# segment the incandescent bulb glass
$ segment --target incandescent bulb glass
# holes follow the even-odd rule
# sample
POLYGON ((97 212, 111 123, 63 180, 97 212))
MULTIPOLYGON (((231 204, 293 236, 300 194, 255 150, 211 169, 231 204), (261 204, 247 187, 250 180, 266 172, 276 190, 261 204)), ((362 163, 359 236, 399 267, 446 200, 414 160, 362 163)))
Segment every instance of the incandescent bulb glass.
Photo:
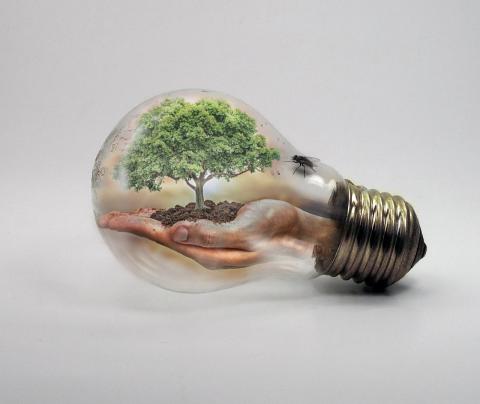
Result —
POLYGON ((201 292, 225 288, 261 277, 290 274, 297 276, 310 277, 326 274, 382 287, 397 282, 427 251, 414 209, 400 197, 357 186, 343 178, 323 161, 299 152, 258 112, 239 100, 221 93, 202 90, 181 90, 157 96, 137 106, 122 119, 107 138, 96 158, 92 174, 92 192, 95 218, 105 240, 119 260, 137 274, 166 289, 189 292, 201 292))

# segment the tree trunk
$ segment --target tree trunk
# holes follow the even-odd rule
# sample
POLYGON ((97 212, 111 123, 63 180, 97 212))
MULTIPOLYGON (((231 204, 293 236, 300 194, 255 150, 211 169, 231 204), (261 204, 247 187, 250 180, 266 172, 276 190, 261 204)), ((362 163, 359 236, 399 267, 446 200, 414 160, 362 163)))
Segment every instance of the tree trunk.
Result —
POLYGON ((203 181, 196 181, 195 183, 196 203, 196 209, 202 209, 205 207, 204 203, 204 199, 203 188, 204 184, 203 181))

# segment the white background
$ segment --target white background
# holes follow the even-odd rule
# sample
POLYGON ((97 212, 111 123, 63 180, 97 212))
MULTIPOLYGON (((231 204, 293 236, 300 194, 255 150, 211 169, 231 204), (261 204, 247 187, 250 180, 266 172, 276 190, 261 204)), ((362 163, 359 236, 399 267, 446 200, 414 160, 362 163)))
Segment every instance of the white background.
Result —
POLYGON ((478 155, 480 148, 480 7, 477 1, 149 1, 1 1, 0 6, 0 227, 0 403, 475 403, 479 401, 480 296, 478 155), (256 107, 302 152, 321 158, 358 183, 403 195, 416 207, 428 247, 427 255, 404 280, 383 294, 369 295, 357 284, 324 277, 311 281, 285 282, 268 280, 210 294, 190 295, 164 291, 125 272, 99 237, 91 212, 89 179, 94 157, 105 137, 125 112, 143 100, 163 91, 200 86, 229 93, 256 107))

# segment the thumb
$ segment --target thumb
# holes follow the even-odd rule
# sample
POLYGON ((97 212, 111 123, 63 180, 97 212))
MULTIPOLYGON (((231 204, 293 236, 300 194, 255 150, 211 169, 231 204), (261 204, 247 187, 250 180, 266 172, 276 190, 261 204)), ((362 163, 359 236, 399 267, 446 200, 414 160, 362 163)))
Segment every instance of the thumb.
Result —
POLYGON ((178 222, 172 229, 172 236, 173 240, 179 243, 195 245, 210 248, 236 248, 245 249, 246 241, 242 231, 236 227, 229 224, 216 224, 206 220, 200 220, 194 223, 188 222, 178 222))

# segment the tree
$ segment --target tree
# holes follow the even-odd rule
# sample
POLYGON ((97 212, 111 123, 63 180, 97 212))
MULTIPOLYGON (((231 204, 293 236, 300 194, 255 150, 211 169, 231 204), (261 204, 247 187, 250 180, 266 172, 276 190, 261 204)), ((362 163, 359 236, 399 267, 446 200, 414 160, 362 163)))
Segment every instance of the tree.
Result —
POLYGON ((182 99, 168 99, 144 114, 140 118, 137 137, 118 166, 126 170, 128 177, 128 187, 137 190, 147 188, 152 191, 160 190, 164 177, 169 177, 176 181, 183 180, 196 193, 196 209, 204 208, 204 199, 203 188, 206 182, 214 178, 222 178, 228 180, 247 172, 254 172, 270 166, 274 159, 279 159, 279 153, 276 149, 267 147, 265 137, 257 132, 255 120, 242 111, 233 108, 223 100, 204 99, 194 103, 189 103, 182 99))

